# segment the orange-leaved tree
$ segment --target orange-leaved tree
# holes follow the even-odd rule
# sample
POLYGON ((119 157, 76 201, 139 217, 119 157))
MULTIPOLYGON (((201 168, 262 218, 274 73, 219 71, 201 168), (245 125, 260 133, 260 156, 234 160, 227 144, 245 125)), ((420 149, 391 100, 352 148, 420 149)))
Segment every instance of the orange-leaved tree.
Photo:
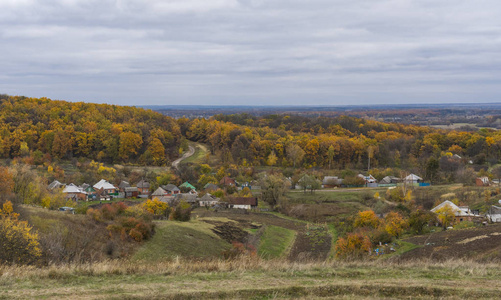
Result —
POLYGON ((336 257, 341 258, 351 258, 360 257, 364 255, 369 253, 371 247, 371 243, 369 237, 360 233, 349 233, 346 238, 340 238, 336 243, 335 249, 336 253, 336 257))

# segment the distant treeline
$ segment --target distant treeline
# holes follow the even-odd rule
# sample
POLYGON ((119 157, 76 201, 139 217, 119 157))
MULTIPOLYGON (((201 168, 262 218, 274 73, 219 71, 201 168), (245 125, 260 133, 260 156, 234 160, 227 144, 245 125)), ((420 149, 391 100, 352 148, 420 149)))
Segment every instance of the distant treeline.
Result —
POLYGON ((220 154, 223 161, 229 161, 240 164, 314 167, 331 168, 355 168, 362 169, 368 166, 369 156, 371 160, 370 167, 418 168, 424 175, 427 164, 433 165, 444 156, 449 157, 456 153, 464 161, 468 159, 477 164, 482 164, 488 161, 495 163, 501 159, 501 132, 485 129, 474 132, 440 130, 428 127, 381 122, 346 116, 332 117, 318 117, 314 118, 290 115, 273 115, 258 117, 247 114, 236 114, 232 115, 217 115, 210 119, 178 119, 183 134, 189 139, 209 144, 212 151, 220 154))

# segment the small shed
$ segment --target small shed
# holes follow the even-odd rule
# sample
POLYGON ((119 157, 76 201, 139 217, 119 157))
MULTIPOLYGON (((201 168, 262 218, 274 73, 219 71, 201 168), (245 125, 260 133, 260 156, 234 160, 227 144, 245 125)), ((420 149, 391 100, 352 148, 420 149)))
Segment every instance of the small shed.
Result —
POLYGON ((139 191, 137 187, 127 187, 124 189, 125 197, 126 198, 137 198, 139 195, 139 191))
POLYGON ((489 178, 484 176, 485 177, 480 177, 476 178, 476 186, 481 186, 481 187, 485 186, 489 186, 490 184, 490 182, 489 178))

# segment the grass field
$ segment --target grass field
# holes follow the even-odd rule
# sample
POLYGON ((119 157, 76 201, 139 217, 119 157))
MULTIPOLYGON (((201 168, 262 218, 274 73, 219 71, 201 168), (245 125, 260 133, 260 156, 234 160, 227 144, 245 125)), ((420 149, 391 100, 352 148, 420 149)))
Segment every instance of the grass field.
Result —
POLYGON ((168 259, 172 259, 178 256, 198 258, 221 257, 222 252, 230 248, 230 244, 224 241, 210 230, 215 226, 201 221, 193 220, 189 222, 161 221, 156 221, 156 232, 152 239, 144 244, 134 255, 134 260, 155 261, 168 259))
POLYGON ((267 226, 262 236, 261 237, 258 249, 258 255, 263 258, 268 259, 283 257, 287 254, 287 250, 289 250, 293 243, 296 233, 295 231, 280 227, 276 226, 267 226))
POLYGON ((342 262, 326 263, 291 263, 281 260, 268 261, 244 258, 234 261, 189 261, 177 260, 169 262, 162 262, 138 264, 130 261, 115 261, 89 265, 73 265, 53 266, 41 269, 33 267, 0 266, 0 299, 56 298, 61 299, 232 299, 318 299, 322 298, 349 299, 427 299, 431 298, 450 299, 498 299, 501 291, 501 283, 498 279, 501 275, 501 271, 498 264, 480 264, 461 260, 433 263, 422 261, 407 263, 397 263, 386 261, 370 261, 351 263, 342 262))

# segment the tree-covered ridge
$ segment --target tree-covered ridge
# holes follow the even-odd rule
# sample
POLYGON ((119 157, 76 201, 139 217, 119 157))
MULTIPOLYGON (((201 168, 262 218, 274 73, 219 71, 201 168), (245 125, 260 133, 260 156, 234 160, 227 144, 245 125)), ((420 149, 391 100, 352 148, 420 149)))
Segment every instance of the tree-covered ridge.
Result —
POLYGON ((0 158, 11 158, 33 154, 36 160, 37 156, 49 155, 55 158, 85 157, 107 162, 137 162, 147 164, 162 164, 166 158, 177 157, 181 136, 180 128, 175 121, 156 112, 133 107, 77 102, 56 101, 45 98, 30 98, 19 96, 0 95, 0 158))
POLYGON ((488 160, 501 160, 501 132, 493 130, 483 129, 476 132, 450 131, 410 125, 387 123, 345 116, 330 118, 321 117, 309 118, 299 116, 275 115, 256 117, 246 114, 225 116, 219 115, 209 119, 179 120, 183 134, 189 139, 209 144, 213 153, 220 153, 222 160, 243 164, 287 166, 317 166, 327 168, 366 168, 370 157, 370 167, 418 168, 425 174, 428 163, 432 169, 440 161, 441 165, 451 163, 448 159, 454 154, 470 159, 477 164, 482 164, 488 160))
POLYGON ((413 135, 429 133, 432 129, 427 127, 423 127, 393 123, 386 123, 355 117, 345 115, 328 117, 323 116, 313 117, 300 116, 300 115, 275 114, 259 117, 254 116, 244 113, 245 114, 219 115, 214 116, 215 120, 254 127, 267 127, 281 129, 288 131, 313 133, 314 134, 328 133, 345 136, 355 136, 360 134, 367 135, 380 132, 387 132, 391 131, 413 135))

